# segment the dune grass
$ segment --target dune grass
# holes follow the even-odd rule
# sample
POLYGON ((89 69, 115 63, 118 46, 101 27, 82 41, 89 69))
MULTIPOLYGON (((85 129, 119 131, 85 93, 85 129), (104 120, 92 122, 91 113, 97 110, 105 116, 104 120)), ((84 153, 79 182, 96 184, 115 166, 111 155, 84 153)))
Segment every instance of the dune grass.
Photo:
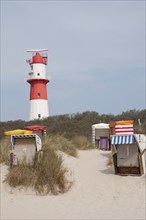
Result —
POLYGON ((82 150, 87 150, 95 148, 93 144, 92 146, 92 143, 90 143, 86 136, 75 136, 72 141, 74 145, 75 145, 77 149, 82 150))
POLYGON ((11 149, 11 147, 10 136, 5 136, 7 137, 3 137, 0 141, 0 163, 4 163, 8 164, 9 162, 9 158, 11 157, 9 157, 11 149))
POLYGON ((107 157, 107 161, 106 165, 108 166, 112 166, 113 164, 113 159, 112 152, 110 152, 107 157))
POLYGON ((60 193, 63 193, 69 190, 69 184, 66 177, 67 169, 63 167, 62 158, 61 156, 57 155, 57 153, 51 148, 45 148, 47 149, 43 149, 42 159, 37 161, 37 157, 35 157, 32 165, 27 164, 25 163, 19 164, 15 166, 10 167, 9 173, 7 175, 5 180, 10 186, 15 187, 19 187, 21 186, 26 188, 30 187, 34 189, 36 193, 41 195, 52 194, 56 195, 60 193))
POLYGON ((70 139, 68 139, 62 135, 50 135, 45 138, 43 145, 44 147, 48 146, 53 148, 53 149, 62 151, 67 154, 71 156, 77 157, 77 150, 87 150, 95 148, 92 144, 88 139, 86 136, 81 135, 73 137, 70 141, 70 139))
MULTIPOLYGON (((63 166, 63 161, 62 156, 57 151, 62 151, 67 154, 74 157, 78 157, 77 151, 78 149, 83 150, 94 148, 89 142, 86 137, 82 136, 75 136, 72 141, 68 139, 62 135, 52 135, 50 136, 46 136, 43 141, 42 148, 42 156, 40 160, 40 153, 36 155, 31 164, 29 164, 24 161, 20 164, 14 166, 10 166, 9 171, 6 177, 5 181, 12 187, 23 187, 27 188, 30 187, 34 189, 36 193, 41 195, 52 194, 56 195, 68 191, 72 184, 67 179, 67 174, 68 170, 63 166)), ((5 162, 9 162, 10 146, 10 138, 3 140, 0 150, 1 154, 1 161, 5 162)))
POLYGON ((50 136, 46 136, 45 140, 43 142, 43 148, 45 149, 49 148, 48 147, 53 149, 56 150, 62 151, 67 154, 74 157, 77 157, 77 149, 71 140, 69 140, 63 136, 57 135, 52 135, 50 136))

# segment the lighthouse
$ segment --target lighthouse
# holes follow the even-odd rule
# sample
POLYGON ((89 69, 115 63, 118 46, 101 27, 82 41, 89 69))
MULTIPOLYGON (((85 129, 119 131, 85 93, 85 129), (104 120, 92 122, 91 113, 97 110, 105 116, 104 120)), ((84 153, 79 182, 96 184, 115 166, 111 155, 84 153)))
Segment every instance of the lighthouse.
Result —
POLYGON ((47 78, 46 71, 46 67, 48 59, 47 52, 49 50, 44 49, 38 50, 29 50, 26 52, 31 52, 32 54, 32 58, 26 61, 29 63, 31 70, 29 73, 29 76, 27 81, 30 85, 30 120, 38 119, 42 119, 48 117, 49 115, 48 103, 47 90, 46 86, 49 81, 47 78))

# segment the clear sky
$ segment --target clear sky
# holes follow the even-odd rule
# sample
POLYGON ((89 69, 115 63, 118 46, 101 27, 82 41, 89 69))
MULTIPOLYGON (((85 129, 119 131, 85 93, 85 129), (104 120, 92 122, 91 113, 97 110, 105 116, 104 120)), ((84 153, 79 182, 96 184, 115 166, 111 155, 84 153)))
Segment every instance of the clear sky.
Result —
POLYGON ((44 48, 48 49, 49 61, 48 59, 47 73, 52 79, 47 85, 49 101, 49 109, 50 115, 68 114, 87 111, 95 111, 101 114, 120 114, 124 111, 132 109, 140 110, 145 109, 145 7, 145 1, 42 1, 12 1, 2 0, 1 3, 1 121, 14 120, 18 119, 29 120, 29 84, 26 82, 30 68, 26 61, 31 56, 25 50, 44 48))

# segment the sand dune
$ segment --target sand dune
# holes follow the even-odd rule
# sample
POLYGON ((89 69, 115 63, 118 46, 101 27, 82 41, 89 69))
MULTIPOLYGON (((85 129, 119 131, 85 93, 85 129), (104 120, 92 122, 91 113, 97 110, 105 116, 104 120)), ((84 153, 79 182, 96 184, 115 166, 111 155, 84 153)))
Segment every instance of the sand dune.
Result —
POLYGON ((105 152, 97 150, 90 150, 88 151, 79 151, 79 158, 74 158, 63 154, 64 165, 69 168, 68 177, 73 183, 73 185, 68 193, 55 196, 50 195, 44 196, 37 196, 30 190, 26 192, 24 191, 12 190, 2 182, 7 172, 7 168, 5 165, 1 165, 1 219, 4 220, 13 219, 18 220, 27 219, 31 220, 64 219, 117 219, 132 219, 130 220, 146 219, 146 213, 145 209, 146 203, 146 176, 119 176, 114 174, 113 167, 107 167, 106 165, 108 152, 105 152))

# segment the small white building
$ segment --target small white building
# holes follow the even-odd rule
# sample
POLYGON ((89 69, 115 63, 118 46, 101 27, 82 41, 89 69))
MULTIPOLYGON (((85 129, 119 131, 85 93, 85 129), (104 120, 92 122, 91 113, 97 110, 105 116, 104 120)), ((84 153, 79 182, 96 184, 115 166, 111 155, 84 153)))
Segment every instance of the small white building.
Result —
POLYGON ((109 150, 109 146, 110 148, 109 143, 110 136, 109 132, 110 130, 109 128, 109 124, 104 123, 100 123, 98 124, 93 124, 92 127, 92 144, 96 145, 99 149, 104 150, 109 150))
POLYGON ((10 158, 11 164, 16 165, 19 163, 20 164, 24 162, 27 163, 32 163, 34 156, 35 158, 36 152, 41 152, 42 144, 41 139, 38 135, 34 134, 19 134, 17 135, 11 135, 11 139, 12 149, 10 156, 10 158))

